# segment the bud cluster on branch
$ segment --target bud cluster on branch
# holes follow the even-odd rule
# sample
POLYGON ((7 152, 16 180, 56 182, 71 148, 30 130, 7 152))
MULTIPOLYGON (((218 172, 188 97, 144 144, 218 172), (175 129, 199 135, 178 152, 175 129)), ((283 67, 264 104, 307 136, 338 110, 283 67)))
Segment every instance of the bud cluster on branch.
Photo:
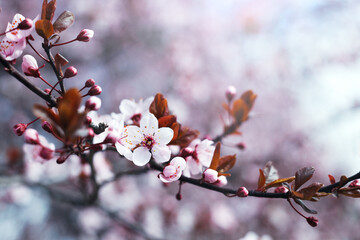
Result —
MULTIPOLYGON (((101 100, 98 96, 102 94, 102 88, 91 78, 83 81, 83 87, 79 89, 66 87, 69 78, 78 78, 78 71, 75 66, 68 66, 70 61, 58 52, 54 57, 53 48, 77 42, 89 42, 94 36, 94 31, 85 28, 70 41, 61 42, 63 32, 74 23, 75 15, 66 10, 54 20, 57 0, 43 1, 41 15, 32 20, 19 14, 15 15, 13 21, 8 25, 1 41, 0 58, 4 70, 21 82, 26 87, 44 100, 43 104, 35 104, 33 108, 34 120, 28 123, 18 123, 12 129, 17 136, 24 136, 26 147, 30 149, 33 161, 42 163, 52 161, 62 164, 75 155, 84 170, 76 177, 88 179, 94 187, 83 191, 89 191, 83 203, 95 203, 102 184, 97 179, 93 158, 95 153, 110 150, 116 150, 120 156, 119 161, 130 161, 133 165, 157 171, 159 180, 166 184, 173 182, 179 182, 179 192, 175 195, 178 200, 182 199, 181 186, 184 182, 221 193, 228 197, 248 197, 281 198, 286 199, 294 210, 306 219, 310 226, 317 227, 318 221, 314 216, 307 217, 295 208, 293 203, 297 204, 307 213, 315 215, 316 211, 308 208, 304 201, 318 201, 328 195, 360 198, 359 173, 351 177, 342 176, 337 182, 333 176, 329 175, 330 184, 326 186, 322 183, 314 182, 306 186, 302 186, 311 179, 315 171, 313 167, 305 167, 280 179, 275 167, 270 161, 263 169, 259 169, 258 185, 253 191, 241 186, 236 189, 226 188, 230 175, 229 171, 238 163, 236 154, 222 156, 221 152, 222 140, 229 135, 241 135, 240 128, 250 118, 257 96, 253 91, 249 90, 238 96, 236 89, 231 86, 226 90, 223 117, 223 132, 216 137, 199 138, 200 132, 182 124, 172 112, 164 95, 159 93, 152 97, 139 101, 124 99, 119 105, 119 112, 104 116, 100 115, 96 112, 101 108, 101 100), (57 148, 36 130, 30 127, 34 121, 41 121, 42 128, 57 141, 57 148), (26 47, 30 47, 34 51, 34 55, 23 55, 21 67, 22 73, 13 66, 26 47), (47 85, 47 89, 41 89, 31 82, 28 77, 39 79, 47 85), (43 67, 50 67, 56 77, 42 75, 43 67), (36 46, 41 46, 46 55, 42 55, 36 46)), ((233 146, 241 150, 245 150, 245 143, 239 142, 233 146)), ((116 181, 115 177, 109 181, 116 181)))

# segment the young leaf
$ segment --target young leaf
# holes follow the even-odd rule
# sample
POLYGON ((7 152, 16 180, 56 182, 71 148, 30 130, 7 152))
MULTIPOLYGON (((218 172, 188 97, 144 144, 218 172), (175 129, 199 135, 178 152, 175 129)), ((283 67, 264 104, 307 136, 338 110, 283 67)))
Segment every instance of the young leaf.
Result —
POLYGON ((159 92, 155 97, 153 101, 150 106, 149 111, 153 114, 154 114, 157 119, 158 119, 169 114, 168 110, 168 106, 166 98, 161 94, 159 92))
POLYGON ((70 27, 74 22, 75 18, 74 14, 69 11, 64 11, 64 12, 60 14, 60 15, 56 20, 53 25, 55 33, 58 33, 63 31, 70 27))
POLYGON ((215 169, 220 173, 224 173, 231 169, 234 165, 236 161, 236 154, 232 155, 228 155, 220 158, 218 167, 215 169))
POLYGON ((50 36, 54 34, 54 31, 53 26, 49 20, 44 19, 36 21, 35 26, 35 27, 37 34, 45 39, 49 39, 50 36))
POLYGON ((240 124, 247 119, 248 114, 249 110, 244 100, 242 99, 238 99, 234 101, 232 108, 232 115, 237 123, 238 124, 240 124))
POLYGON ((328 178, 329 176, 329 180, 331 184, 335 184, 336 182, 335 178, 331 175, 329 173, 328 178))
POLYGON ((158 119, 159 127, 159 128, 164 127, 170 127, 177 121, 176 116, 172 115, 169 115, 161 117, 158 119))
POLYGON ((274 181, 279 178, 278 172, 276 168, 273 165, 271 161, 268 161, 265 166, 263 171, 266 181, 265 183, 267 184, 273 181, 274 181))
POLYGON ((348 180, 349 179, 345 176, 341 176, 340 178, 339 187, 337 188, 340 188, 347 184, 348 180))
POLYGON ((60 73, 61 71, 61 67, 69 63, 67 59, 62 56, 61 54, 57 53, 55 56, 55 62, 56 68, 60 73))
POLYGON ((251 90, 247 90, 249 91, 244 92, 241 97, 241 99, 243 99, 247 106, 249 111, 251 110, 254 104, 255 100, 257 96, 258 95, 254 94, 251 90))
POLYGON ((278 179, 271 182, 267 184, 263 187, 264 190, 274 187, 278 187, 283 185, 283 183, 290 183, 295 180, 295 179, 294 175, 293 177, 285 178, 278 179))
POLYGON ((303 194, 303 195, 302 199, 305 200, 311 200, 311 199, 316 193, 323 185, 322 183, 312 183, 312 184, 298 191, 299 193, 303 194))
POLYGON ((214 153, 212 159, 211 163, 209 168, 212 169, 216 170, 219 165, 220 161, 220 152, 221 144, 219 141, 216 145, 214 153))
POLYGON ((258 184, 258 190, 262 189, 265 184, 266 180, 266 178, 262 169, 259 169, 259 173, 258 184))
POLYGON ((295 177, 295 187, 294 189, 295 191, 300 187, 312 177, 315 171, 316 170, 312 167, 304 167, 296 172, 295 177))
POLYGON ((180 126, 180 124, 174 124, 172 128, 174 131, 174 135, 173 140, 168 144, 173 145, 177 145, 183 148, 187 147, 192 141, 198 137, 199 133, 199 131, 191 129, 188 127, 184 126, 180 126), (176 139, 175 136, 175 129, 178 128, 179 128, 178 133, 176 139))

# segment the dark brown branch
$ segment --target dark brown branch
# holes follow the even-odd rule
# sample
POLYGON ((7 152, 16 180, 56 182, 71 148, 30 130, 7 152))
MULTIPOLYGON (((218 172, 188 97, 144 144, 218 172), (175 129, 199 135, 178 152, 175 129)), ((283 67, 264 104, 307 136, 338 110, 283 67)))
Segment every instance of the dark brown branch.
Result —
MULTIPOLYGON (((186 182, 203 188, 222 193, 226 195, 232 195, 236 194, 237 190, 233 189, 225 188, 216 186, 205 182, 200 179, 195 179, 183 176, 181 176, 179 180, 183 181, 181 182, 186 182)), ((248 196, 266 198, 280 198, 287 199, 289 196, 290 192, 284 193, 274 193, 262 192, 255 190, 249 190, 249 192, 248 196)), ((318 192, 322 192, 329 193, 335 188, 339 186, 340 182, 337 182, 337 183, 326 186, 321 188, 318 192)), ((156 163, 152 160, 150 163, 151 168, 159 171, 163 171, 164 168, 160 165, 156 163)), ((358 179, 360 178, 360 172, 356 174, 348 178, 349 179, 345 182, 347 183, 353 180, 358 179)))
POLYGON ((64 95, 65 91, 64 85, 63 83, 63 79, 59 71, 57 70, 54 59, 50 51, 50 49, 46 42, 45 44, 44 42, 43 47, 44 49, 50 62, 50 64, 58 80, 61 90, 61 91, 64 95))
POLYGON ((50 95, 49 95, 34 85, 24 76, 11 64, 0 54, 0 61, 3 66, 4 66, 4 70, 14 77, 23 84, 30 90, 43 99, 47 102, 52 106, 55 107, 57 106, 56 99, 50 95))

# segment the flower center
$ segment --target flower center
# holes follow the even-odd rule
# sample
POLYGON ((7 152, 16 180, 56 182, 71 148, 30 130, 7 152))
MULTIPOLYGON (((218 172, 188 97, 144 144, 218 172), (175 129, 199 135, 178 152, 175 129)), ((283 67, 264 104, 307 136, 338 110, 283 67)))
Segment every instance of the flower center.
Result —
POLYGON ((151 136, 145 136, 141 144, 142 145, 145 147, 146 147, 150 150, 153 146, 155 143, 155 141, 153 137, 151 136))

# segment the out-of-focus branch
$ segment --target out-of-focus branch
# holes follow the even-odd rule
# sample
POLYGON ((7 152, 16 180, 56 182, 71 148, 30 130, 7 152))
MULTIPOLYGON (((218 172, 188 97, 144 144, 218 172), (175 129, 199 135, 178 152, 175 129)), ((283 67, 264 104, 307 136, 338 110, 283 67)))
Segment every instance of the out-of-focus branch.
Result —
POLYGON ((0 61, 3 66, 4 66, 4 70, 14 77, 23 84, 30 90, 43 99, 47 102, 53 107, 57 106, 57 104, 55 98, 50 95, 49 95, 34 85, 24 76, 11 64, 0 54, 0 61))

